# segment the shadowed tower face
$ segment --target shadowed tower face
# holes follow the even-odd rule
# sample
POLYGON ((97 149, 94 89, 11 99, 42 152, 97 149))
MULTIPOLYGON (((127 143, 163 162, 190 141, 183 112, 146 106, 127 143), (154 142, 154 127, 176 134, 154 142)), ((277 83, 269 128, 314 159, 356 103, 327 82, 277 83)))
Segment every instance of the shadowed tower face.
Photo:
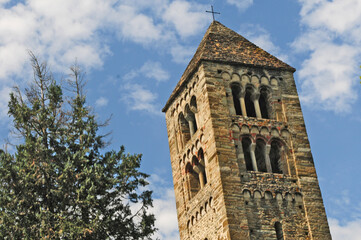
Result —
POLYGON ((180 236, 181 240, 258 239, 331 239, 328 224, 307 135, 293 75, 295 69, 266 52, 215 20, 208 29, 195 54, 163 109, 166 115, 172 169, 180 236))

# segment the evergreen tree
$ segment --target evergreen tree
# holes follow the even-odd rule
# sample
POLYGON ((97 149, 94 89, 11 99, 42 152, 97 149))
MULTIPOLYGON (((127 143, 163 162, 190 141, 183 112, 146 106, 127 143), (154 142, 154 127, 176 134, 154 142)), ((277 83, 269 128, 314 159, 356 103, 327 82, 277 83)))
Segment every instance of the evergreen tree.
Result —
POLYGON ((23 92, 18 88, 10 95, 9 114, 13 119, 14 128, 23 139, 23 143, 17 146, 14 155, 0 149, 0 239, 144 239, 148 239, 155 232, 153 215, 148 212, 148 208, 152 206, 151 191, 140 191, 139 187, 147 186, 147 175, 139 171, 141 154, 126 154, 122 145, 119 151, 101 152, 106 144, 104 135, 99 135, 98 130, 100 126, 86 104, 86 99, 83 93, 83 77, 77 65, 71 67, 71 79, 68 84, 72 90, 68 99, 63 93, 63 88, 54 80, 45 63, 40 63, 34 55, 30 53, 34 76, 33 84, 23 92))

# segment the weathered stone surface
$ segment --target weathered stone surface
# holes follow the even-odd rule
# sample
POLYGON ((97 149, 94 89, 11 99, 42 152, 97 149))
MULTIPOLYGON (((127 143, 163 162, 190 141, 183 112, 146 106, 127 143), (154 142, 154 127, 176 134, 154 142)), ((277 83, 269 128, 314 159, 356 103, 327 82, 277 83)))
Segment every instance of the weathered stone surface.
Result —
POLYGON ((215 22, 210 27, 201 46, 210 44, 200 57, 195 55, 190 64, 195 65, 190 72, 189 66, 165 107, 166 118, 180 235, 182 240, 229 239, 277 239, 275 227, 279 221, 282 227, 281 231, 285 239, 331 239, 325 211, 304 123, 293 75, 294 69, 280 61, 266 55, 256 48, 248 51, 243 48, 233 49, 240 37, 227 39, 229 31, 225 31, 223 25, 215 22), (268 117, 248 117, 236 114, 232 87, 235 83, 241 89, 240 98, 247 88, 253 88, 253 95, 259 102, 262 89, 267 89, 267 107, 262 110, 268 112, 268 117), (267 172, 250 170, 248 153, 242 139, 248 139, 252 142, 257 162, 265 161, 267 166, 262 168, 267 172), (182 122, 180 116, 185 115, 188 108, 195 114, 195 122, 182 122), (265 150, 259 150, 257 140, 265 143, 265 150), (195 132, 191 133, 189 124, 195 124, 195 132), (272 148, 274 142, 280 143, 279 147, 272 148), (279 156, 270 150, 278 149, 279 156), (268 163, 272 157, 278 161, 268 163), (217 56, 221 55, 222 61, 218 61, 217 56), (253 62, 247 62, 243 59, 248 59, 253 62), (275 171, 278 166, 280 172, 275 171), (228 62, 231 57, 234 61, 228 62))

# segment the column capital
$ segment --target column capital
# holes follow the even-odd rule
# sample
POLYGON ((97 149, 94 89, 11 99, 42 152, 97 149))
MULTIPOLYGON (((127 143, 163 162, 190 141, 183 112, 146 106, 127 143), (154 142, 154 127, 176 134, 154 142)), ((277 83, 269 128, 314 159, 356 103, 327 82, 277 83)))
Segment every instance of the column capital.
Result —
POLYGON ((260 95, 261 94, 257 91, 254 91, 251 96, 251 100, 254 101, 259 99, 260 95))

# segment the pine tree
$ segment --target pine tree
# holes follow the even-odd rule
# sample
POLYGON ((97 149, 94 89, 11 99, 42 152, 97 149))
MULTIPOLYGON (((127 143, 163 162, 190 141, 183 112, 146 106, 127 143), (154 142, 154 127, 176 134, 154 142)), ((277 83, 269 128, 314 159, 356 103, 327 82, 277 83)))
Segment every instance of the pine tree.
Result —
POLYGON ((141 154, 126 154, 123 146, 117 151, 103 151, 106 145, 105 136, 98 133, 100 125, 86 104, 86 98, 83 92, 83 74, 75 64, 71 69, 71 80, 67 82, 71 90, 70 96, 65 96, 63 87, 54 80, 45 63, 40 63, 34 55, 30 53, 34 76, 34 80, 31 86, 23 91, 18 87, 10 96, 9 114, 13 119, 14 128, 24 141, 16 147, 15 154, 0 150, 0 239, 144 239, 148 239, 155 232, 153 215, 148 210, 152 205, 151 191, 145 190, 141 192, 139 188, 147 185, 146 179, 148 175, 139 171, 141 154))

